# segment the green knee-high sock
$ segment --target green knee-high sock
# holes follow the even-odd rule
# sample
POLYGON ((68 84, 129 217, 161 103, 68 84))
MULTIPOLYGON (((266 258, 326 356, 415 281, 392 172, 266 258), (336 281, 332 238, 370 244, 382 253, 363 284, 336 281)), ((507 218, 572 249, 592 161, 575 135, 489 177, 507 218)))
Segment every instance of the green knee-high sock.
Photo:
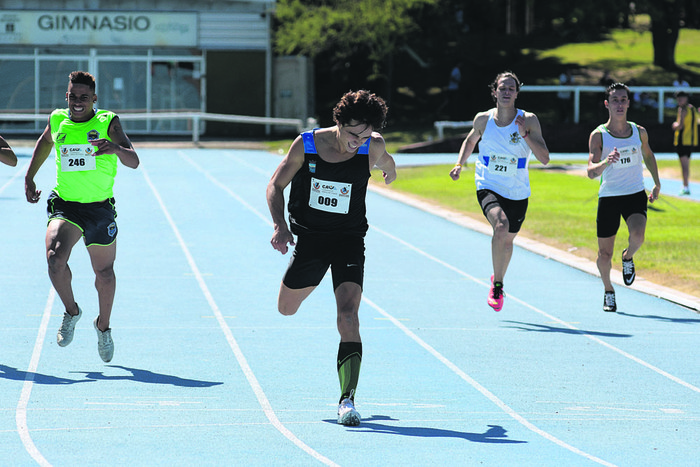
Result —
POLYGON ((358 384, 362 355, 362 342, 341 342, 339 346, 337 364, 339 378, 341 390, 341 396, 340 401, 346 398, 354 399, 354 395, 358 384))

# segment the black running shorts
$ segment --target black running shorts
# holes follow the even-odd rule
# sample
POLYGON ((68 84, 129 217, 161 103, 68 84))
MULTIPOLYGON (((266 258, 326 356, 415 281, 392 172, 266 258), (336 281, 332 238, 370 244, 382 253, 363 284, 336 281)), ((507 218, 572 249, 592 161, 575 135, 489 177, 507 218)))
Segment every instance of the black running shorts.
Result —
POLYGON ((365 257, 365 251, 364 238, 359 236, 335 234, 305 234, 298 235, 294 251, 283 280, 284 285, 292 289, 299 289, 318 285, 325 275, 330 266, 334 290, 343 282, 353 282, 363 287, 363 280, 365 257))
POLYGON ((487 217, 487 212, 494 207, 499 206, 504 212, 508 220, 510 233, 518 233, 525 219, 528 206, 528 199, 518 200, 512 200, 504 197, 488 189, 477 190, 477 197, 483 213, 487 217))
POLYGON ((630 195, 603 197, 599 198, 596 222, 597 224, 597 238, 608 238, 616 235, 620 225, 620 216, 626 220, 631 214, 641 214, 647 217, 647 196, 644 190, 630 195))
POLYGON ((112 244, 116 239, 118 230, 115 220, 117 216, 114 197, 101 202, 85 203, 66 201, 59 197, 56 193, 52 191, 47 202, 47 212, 49 220, 59 219, 67 221, 79 228, 83 234, 86 246, 97 245, 106 246, 112 244))

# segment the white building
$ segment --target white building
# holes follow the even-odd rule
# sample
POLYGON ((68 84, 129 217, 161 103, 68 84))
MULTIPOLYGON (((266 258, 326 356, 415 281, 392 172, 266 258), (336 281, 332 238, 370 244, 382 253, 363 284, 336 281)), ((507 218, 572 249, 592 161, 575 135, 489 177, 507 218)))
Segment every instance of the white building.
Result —
MULTIPOLYGON (((76 70, 90 71, 97 79, 98 107, 121 113, 173 111, 188 111, 273 117, 273 58, 271 46, 271 18, 275 5, 273 0, 0 0, 0 132, 37 133, 44 129, 45 121, 2 121, 2 113, 48 114, 52 109, 66 106, 65 95, 69 72, 76 70)), ((150 121, 129 121, 126 125, 129 133, 187 133, 191 121, 162 119, 150 121)), ((209 122, 205 130, 208 135, 254 136, 264 134, 265 126, 209 122)))

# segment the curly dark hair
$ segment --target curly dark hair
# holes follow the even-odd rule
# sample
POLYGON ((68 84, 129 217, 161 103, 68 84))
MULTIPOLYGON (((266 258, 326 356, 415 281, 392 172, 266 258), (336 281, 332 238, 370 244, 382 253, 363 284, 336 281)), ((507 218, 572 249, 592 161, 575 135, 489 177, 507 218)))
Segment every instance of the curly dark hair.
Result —
POLYGON ((370 125, 374 131, 382 129, 385 125, 388 108, 384 100, 375 94, 367 90, 360 90, 356 91, 350 91, 344 94, 333 110, 333 119, 337 125, 344 125, 353 120, 370 125))
POLYGON ((83 71, 72 71, 69 76, 69 82, 75 84, 81 84, 88 85, 91 91, 94 92, 96 88, 95 79, 93 75, 87 72, 83 71))

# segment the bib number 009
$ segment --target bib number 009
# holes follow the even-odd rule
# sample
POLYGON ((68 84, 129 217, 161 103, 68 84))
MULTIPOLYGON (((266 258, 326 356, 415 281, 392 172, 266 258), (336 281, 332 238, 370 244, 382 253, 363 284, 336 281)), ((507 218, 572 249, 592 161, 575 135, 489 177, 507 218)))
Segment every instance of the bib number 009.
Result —
POLYGON ((337 207, 338 205, 338 200, 335 198, 331 198, 322 196, 318 196, 318 204, 321 205, 333 207, 337 207))

